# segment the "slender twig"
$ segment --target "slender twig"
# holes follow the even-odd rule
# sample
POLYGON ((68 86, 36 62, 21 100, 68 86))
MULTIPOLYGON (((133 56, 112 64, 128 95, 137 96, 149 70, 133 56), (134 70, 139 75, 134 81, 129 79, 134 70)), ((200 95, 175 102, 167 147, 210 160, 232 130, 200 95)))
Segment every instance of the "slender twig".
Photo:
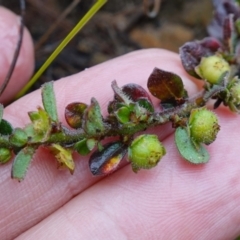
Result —
POLYGON ((26 93, 29 88, 33 85, 42 74, 52 62, 64 48, 72 39, 86 24, 100 9, 107 1, 108 0, 98 0, 90 9, 84 16, 84 17, 80 19, 80 20, 77 24, 72 30, 64 39, 54 51, 46 61, 41 67, 35 74, 31 79, 17 95, 16 95, 15 99, 19 98, 20 97, 26 93))
POLYGON ((25 0, 20 0, 20 10, 21 8, 20 19, 19 36, 18 40, 14 54, 12 62, 9 68, 8 72, 2 85, 0 88, 0 96, 2 95, 8 84, 10 80, 12 75, 18 58, 20 51, 22 43, 23 36, 24 30, 24 24, 25 6, 25 0))

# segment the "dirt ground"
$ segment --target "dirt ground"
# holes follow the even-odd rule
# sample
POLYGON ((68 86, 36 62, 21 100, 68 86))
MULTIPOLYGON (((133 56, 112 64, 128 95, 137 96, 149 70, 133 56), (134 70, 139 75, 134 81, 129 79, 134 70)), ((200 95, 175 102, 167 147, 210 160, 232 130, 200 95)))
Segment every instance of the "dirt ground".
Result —
MULTIPOLYGON (((178 52, 178 48, 187 41, 195 39, 201 39, 207 35, 206 27, 211 19, 212 11, 212 7, 211 0, 194 1, 190 0, 184 0, 162 1, 159 12, 156 18, 149 18, 144 14, 142 0, 109 0, 105 6, 101 10, 68 45, 64 50, 34 85, 31 90, 38 88, 46 81, 55 80, 68 75, 73 74, 94 65, 123 54, 142 48, 163 48, 178 52)), ((40 67, 61 41, 70 31, 79 20, 88 10, 95 1, 91 0, 74 0, 70 1, 66 0, 61 1, 55 0, 26 0, 26 9, 25 24, 31 32, 35 44, 36 70, 40 67), (68 7, 69 14, 62 19, 59 24, 55 24, 61 19, 61 16, 68 7)), ((20 13, 18 1, 14 0, 0 0, 0 4, 10 9, 19 14, 20 13)))

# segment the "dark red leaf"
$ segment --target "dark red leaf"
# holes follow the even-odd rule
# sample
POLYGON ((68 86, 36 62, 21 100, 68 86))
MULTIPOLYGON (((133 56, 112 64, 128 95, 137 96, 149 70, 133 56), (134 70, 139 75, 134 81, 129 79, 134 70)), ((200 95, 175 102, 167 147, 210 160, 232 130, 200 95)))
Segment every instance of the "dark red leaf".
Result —
POLYGON ((229 14, 233 14, 234 21, 240 17, 240 8, 238 4, 233 0, 213 0, 214 11, 214 15, 212 20, 208 27, 208 31, 209 35, 218 39, 221 40, 223 39, 223 31, 222 29, 224 24, 224 20, 229 14))
POLYGON ((165 71, 155 68, 150 76, 148 80, 148 88, 152 95, 164 102, 168 102, 177 101, 185 97, 185 92, 182 80, 179 76, 173 73, 165 71))
POLYGON ((141 86, 137 84, 133 83, 128 83, 130 84, 127 84, 123 86, 122 85, 122 90, 129 98, 135 102, 139 99, 142 98, 148 99, 151 102, 150 96, 149 95, 145 89, 141 86))
POLYGON ((180 56, 184 69, 191 75, 195 77, 199 77, 195 71, 195 67, 200 63, 202 57, 213 55, 221 46, 220 42, 216 39, 212 37, 207 37, 200 41, 188 42, 183 45, 179 50, 180 56))

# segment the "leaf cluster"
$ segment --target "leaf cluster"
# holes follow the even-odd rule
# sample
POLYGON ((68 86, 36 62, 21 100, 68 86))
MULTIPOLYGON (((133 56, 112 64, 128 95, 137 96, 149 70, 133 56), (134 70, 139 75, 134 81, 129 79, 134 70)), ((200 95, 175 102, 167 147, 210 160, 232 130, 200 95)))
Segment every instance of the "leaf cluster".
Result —
POLYGON ((108 105, 108 115, 103 118, 101 107, 97 100, 93 97, 89 103, 77 102, 69 103, 65 109, 65 116, 68 126, 64 126, 59 120, 56 105, 56 101, 52 82, 44 84, 42 88, 42 94, 43 108, 38 107, 36 111, 29 112, 30 123, 24 128, 15 128, 7 121, 2 119, 4 106, 0 105, 0 161, 3 165, 13 157, 12 172, 12 178, 23 180, 37 149, 43 146, 49 149, 55 157, 60 168, 66 168, 73 174, 75 166, 73 157, 74 152, 84 155, 91 154, 89 158, 89 168, 93 175, 104 175, 109 174, 116 170, 126 156, 131 165, 134 172, 144 169, 149 169, 156 166, 161 158, 165 155, 166 150, 156 135, 151 135, 143 132, 149 128, 170 122, 175 130, 175 142, 180 155, 186 160, 194 164, 202 164, 208 162, 210 157, 205 146, 210 144, 215 140, 220 129, 217 117, 214 113, 206 109, 205 105, 209 100, 214 99, 214 108, 218 108, 221 104, 227 107, 233 112, 240 114, 240 80, 239 76, 240 26, 240 8, 237 2, 229 0, 216 9, 213 22, 209 27, 211 36, 199 41, 189 42, 180 47, 180 55, 183 66, 188 73, 204 82, 203 91, 193 98, 189 96, 181 78, 174 73, 155 68, 147 80, 148 91, 139 85, 131 83, 119 87, 116 81, 112 81, 113 98, 108 105), (152 105, 150 94, 159 100, 159 105, 157 109, 152 105), (215 31, 216 27, 222 29, 222 35, 219 35, 219 31, 215 31), (114 135, 115 141, 111 140, 114 135))

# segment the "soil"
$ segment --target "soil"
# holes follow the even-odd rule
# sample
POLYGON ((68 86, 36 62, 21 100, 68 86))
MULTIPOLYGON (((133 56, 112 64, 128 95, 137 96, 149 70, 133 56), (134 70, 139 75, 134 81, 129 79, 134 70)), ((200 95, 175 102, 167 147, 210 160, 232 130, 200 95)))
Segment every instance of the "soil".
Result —
MULTIPOLYGON (((34 85, 31 90, 38 88, 46 81, 55 80, 75 73, 94 65, 135 50, 143 48, 163 48, 178 52, 179 47, 188 41, 196 39, 201 39, 207 35, 206 28, 211 19, 212 11, 212 5, 210 0, 195 1, 187 0, 162 1, 159 12, 155 18, 149 18, 144 13, 142 0, 109 0, 105 6, 94 17, 84 28, 68 45, 34 85)), ((55 0, 26 0, 26 7, 25 24, 31 32, 35 45, 36 67, 36 72, 61 41, 71 30, 79 20, 88 10, 93 5, 95 1, 91 0, 78 0, 69 1, 65 0, 61 1, 55 0), (69 10, 69 14, 60 21, 60 24, 56 25, 56 21, 59 21, 62 13, 73 3, 76 5, 69 10), (48 34, 48 30, 53 28, 55 29, 48 34)), ((0 0, 0 3, 18 14, 20 13, 19 4, 16 4, 16 0, 0 0)))

